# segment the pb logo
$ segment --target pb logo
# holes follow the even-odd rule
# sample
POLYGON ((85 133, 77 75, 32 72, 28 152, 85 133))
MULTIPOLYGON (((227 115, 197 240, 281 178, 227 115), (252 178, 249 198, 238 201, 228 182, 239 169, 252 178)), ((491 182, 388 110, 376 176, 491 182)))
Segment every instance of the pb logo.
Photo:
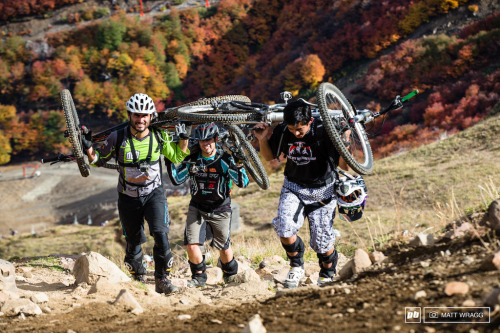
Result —
POLYGON ((421 323, 421 308, 419 307, 405 307, 405 322, 408 323, 421 323))

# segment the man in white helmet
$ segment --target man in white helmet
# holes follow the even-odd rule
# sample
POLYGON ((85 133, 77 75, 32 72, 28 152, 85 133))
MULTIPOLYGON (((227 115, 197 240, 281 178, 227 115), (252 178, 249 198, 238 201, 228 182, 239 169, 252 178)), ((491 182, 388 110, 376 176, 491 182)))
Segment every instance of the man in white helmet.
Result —
POLYGON ((150 124, 157 114, 153 100, 146 94, 139 93, 132 96, 126 104, 129 120, 129 126, 111 133, 100 149, 93 150, 90 132, 82 138, 82 144, 88 156, 91 165, 97 167, 102 166, 114 156, 119 164, 119 180, 117 188, 119 193, 118 206, 119 214, 127 245, 125 258, 124 262, 134 279, 144 283, 146 271, 142 263, 143 258, 141 244, 146 241, 144 234, 144 218, 148 223, 150 232, 154 239, 153 255, 155 263, 155 283, 157 292, 168 294, 178 290, 168 279, 173 261, 173 256, 170 250, 168 235, 170 222, 166 198, 162 184, 160 156, 161 154, 174 163, 179 163, 189 154, 188 143, 188 136, 189 128, 180 135, 179 143, 174 143, 167 132, 150 128, 150 124))

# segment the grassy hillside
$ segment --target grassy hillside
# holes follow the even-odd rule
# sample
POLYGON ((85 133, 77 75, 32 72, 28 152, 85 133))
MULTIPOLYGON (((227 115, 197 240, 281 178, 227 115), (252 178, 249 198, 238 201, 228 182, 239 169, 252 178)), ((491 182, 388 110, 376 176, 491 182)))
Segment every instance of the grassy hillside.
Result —
MULTIPOLYGON (((500 114, 492 116, 463 132, 435 143, 377 161, 373 174, 365 177, 369 192, 365 218, 352 224, 336 219, 335 226, 342 234, 338 250, 349 256, 356 247, 372 247, 372 238, 377 247, 386 245, 391 238, 401 240, 403 230, 408 230, 411 237, 415 232, 430 229, 433 233, 460 217, 485 208, 493 200, 500 197, 500 114)), ((121 239, 121 229, 116 221, 115 225, 103 227, 89 227, 81 225, 59 226, 37 236, 23 235, 0 239, 0 258, 46 255, 55 253, 76 254, 90 250, 100 252, 118 263, 122 262, 123 248, 115 239, 121 239)), ((253 182, 247 189, 233 189, 233 200, 241 205, 242 231, 233 235, 233 247, 237 256, 242 255, 257 263, 264 257, 274 254, 285 255, 269 222, 275 215, 283 177, 281 172, 270 175, 271 187, 268 191, 260 190, 253 182)), ((177 265, 184 259, 183 230, 189 197, 170 197, 168 201, 172 220, 170 239, 172 247, 177 256, 177 265)), ((153 243, 151 239, 145 244, 145 253, 152 253, 153 243)), ((308 239, 308 230, 305 226, 300 232, 304 239, 308 239)), ((306 259, 316 260, 314 254, 308 249, 306 259)))

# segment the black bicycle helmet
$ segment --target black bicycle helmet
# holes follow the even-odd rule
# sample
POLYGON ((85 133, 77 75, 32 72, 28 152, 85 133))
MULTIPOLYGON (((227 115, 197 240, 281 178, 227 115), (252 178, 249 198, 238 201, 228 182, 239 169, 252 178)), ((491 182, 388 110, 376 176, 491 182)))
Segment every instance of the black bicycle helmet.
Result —
POLYGON ((198 125, 194 130, 193 138, 196 140, 208 140, 212 138, 217 137, 219 133, 218 126, 212 122, 213 123, 209 123, 198 125))

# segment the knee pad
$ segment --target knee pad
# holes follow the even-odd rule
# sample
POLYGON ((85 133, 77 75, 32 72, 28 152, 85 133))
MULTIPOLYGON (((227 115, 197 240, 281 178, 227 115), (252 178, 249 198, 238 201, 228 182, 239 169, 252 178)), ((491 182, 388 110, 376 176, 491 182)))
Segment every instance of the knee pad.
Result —
POLYGON ((331 277, 336 273, 336 267, 338 259, 338 253, 336 249, 329 255, 325 255, 318 253, 317 252, 317 256, 319 260, 319 264, 321 269, 320 274, 321 276, 321 273, 324 273, 331 277), (325 268, 322 263, 332 264, 330 268, 325 268))
POLYGON ((305 246, 302 240, 298 235, 296 240, 293 244, 287 245, 286 245, 282 243, 282 245, 286 252, 287 252, 287 256, 290 260, 291 266, 294 267, 300 267, 304 265, 303 257, 305 250, 305 246), (293 253, 297 251, 297 255, 291 257, 288 253, 293 253))
POLYGON ((162 232, 156 232, 152 234, 153 236, 155 245, 153 246, 155 247, 161 252, 167 253, 170 252, 170 248, 168 238, 166 233, 162 232))
POLYGON ((222 269, 224 273, 225 276, 229 276, 237 274, 238 269, 238 265, 237 261, 233 258, 232 260, 227 263, 223 263, 221 262, 222 269))

